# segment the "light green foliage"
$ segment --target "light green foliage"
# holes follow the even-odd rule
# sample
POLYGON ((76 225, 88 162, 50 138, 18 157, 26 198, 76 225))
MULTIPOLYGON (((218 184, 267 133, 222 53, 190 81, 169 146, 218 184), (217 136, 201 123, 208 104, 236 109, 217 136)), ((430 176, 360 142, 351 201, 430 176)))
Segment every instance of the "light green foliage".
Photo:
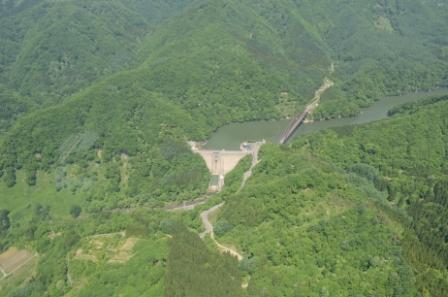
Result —
MULTIPOLYGON (((205 189, 209 177, 201 159, 190 152, 183 136, 190 135, 190 139, 202 134, 200 122, 194 123, 190 115, 169 102, 163 101, 161 96, 134 85, 136 76, 129 72, 129 75, 122 74, 103 83, 68 102, 52 109, 31 115, 19 121, 24 125, 10 131, 14 136, 9 137, 6 151, 5 165, 10 163, 35 164, 40 169, 53 169, 55 164, 75 163, 91 171, 98 169, 91 163, 96 159, 100 164, 104 163, 105 175, 112 183, 108 192, 120 192, 120 166, 124 166, 124 161, 120 160, 121 154, 129 159, 129 165, 124 173, 129 179, 126 194, 133 196, 143 195, 141 199, 146 200, 159 197, 163 200, 177 200, 184 197, 173 197, 180 194, 186 195, 190 192, 205 189)), ((64 187, 68 178, 74 179, 67 173, 67 169, 57 169, 57 188, 64 187)), ((14 170, 12 166, 7 167, 5 180, 12 180, 14 170)), ((105 193, 96 193, 97 197, 105 193)))
POLYGON ((74 296, 119 296, 123 295, 130 296, 162 296, 164 285, 164 278, 166 261, 167 239, 160 236, 152 236, 148 238, 139 240, 131 252, 133 258, 123 263, 109 263, 106 261, 101 261, 97 264, 89 261, 76 260, 72 260, 71 273, 75 281, 82 285, 85 280, 89 280, 88 284, 78 290, 74 289, 75 293, 74 296))
POLYGON ((183 296, 212 297, 235 297, 242 296, 241 279, 237 264, 237 260, 229 255, 222 256, 212 253, 207 250, 206 246, 197 235, 186 230, 185 227, 180 226, 172 232, 173 238, 170 242, 170 250, 167 261, 167 270, 165 292, 165 296, 179 297, 183 296))
POLYGON ((251 277, 248 289, 249 296, 294 296, 299 292, 304 296, 317 296, 324 291, 328 291, 331 296, 346 296, 354 292, 361 294, 373 293, 382 296, 392 296, 395 292, 401 296, 415 296, 416 290, 411 267, 405 263, 402 246, 392 238, 402 236, 394 231, 394 227, 389 218, 376 208, 366 195, 356 185, 352 185, 342 170, 315 158, 300 149, 281 149, 271 146, 264 146, 262 153, 262 161, 256 169, 255 174, 243 191, 230 197, 219 219, 234 225, 220 240, 235 243, 248 258, 242 265, 255 258, 256 268, 244 268, 251 277))
MULTIPOLYGON (((1 209, 8 209, 8 229, 1 234, 0 249, 16 246, 38 252, 37 265, 25 283, 1 293, 7 296, 349 296, 448 296, 446 196, 448 107, 442 98, 390 111, 398 118, 365 126, 344 128, 304 137, 288 147, 264 146, 261 160, 246 188, 237 193, 243 173, 251 161, 247 159, 226 179, 227 189, 218 198, 227 202, 215 225, 219 241, 232 244, 247 257, 238 266, 235 259, 211 251, 195 234, 175 222, 179 218, 186 226, 199 230, 198 210, 182 215, 147 210, 173 201, 188 200, 204 195, 210 176, 202 159, 189 150, 186 140, 205 140, 215 129, 229 122, 282 117, 300 111, 327 76, 336 84, 326 93, 313 116, 318 119, 353 115, 382 96, 447 86, 448 6, 441 0, 358 0, 225 0, 118 0, 82 1, 0 0, 0 185, 1 209), (108 263, 109 252, 99 249, 97 261, 75 260, 78 250, 92 247, 92 235, 125 231, 126 238, 138 238, 132 257, 123 263, 108 263), (242 279, 250 283, 246 290, 241 289, 242 279)), ((123 240, 112 237, 111 247, 123 240)))
POLYGON ((243 175, 246 171, 250 169, 251 164, 252 160, 252 156, 251 155, 244 157, 239 163, 235 169, 225 176, 225 186, 223 190, 222 196, 225 198, 228 193, 232 193, 236 191, 240 188, 242 182, 243 176, 243 175))
MULTIPOLYGON (((439 9, 435 3, 428 3, 418 19, 418 30, 410 28, 409 22, 422 6, 415 0, 405 5, 398 3, 357 3, 353 9, 344 1, 245 1, 157 1, 147 5, 139 1, 115 1, 49 2, 3 2, 2 11, 11 16, 2 19, 5 28, 16 28, 12 37, 2 30, 10 47, 5 45, 2 71, 5 84, 31 100, 54 102, 76 93, 56 106, 26 115, 6 134, 0 148, 2 170, 8 185, 14 185, 14 171, 22 167, 26 170, 29 184, 34 185, 37 170, 54 170, 55 163, 76 163, 86 169, 91 161, 110 162, 124 154, 129 155, 129 165, 121 178, 110 179, 112 184, 104 190, 113 193, 123 192, 142 201, 185 199, 206 186, 207 174, 199 159, 187 153, 171 158, 164 153, 166 139, 178 144, 188 139, 205 139, 215 129, 227 122, 278 117, 283 114, 284 93, 294 108, 302 107, 320 84, 324 76, 330 75, 337 84, 322 102, 322 109, 315 114, 316 118, 355 114, 359 107, 370 103, 379 95, 442 86, 446 63, 428 48, 445 41, 444 26, 438 26, 440 31, 430 30, 429 19, 436 24, 443 23, 446 9, 439 9), (388 19, 394 31, 385 33, 377 30, 375 23, 380 17, 388 19), (416 76, 408 77, 398 70, 410 68, 416 76), (336 65, 336 72, 329 74, 332 62, 336 65), (410 59, 395 59, 396 52, 410 59), (88 40, 96 40, 95 46, 88 40)), ((21 114, 19 109, 12 114, 21 114)))
POLYGON ((418 296, 422 292, 431 296, 445 296, 447 292, 446 246, 446 165, 448 104, 441 99, 410 106, 411 113, 384 121, 361 126, 338 128, 298 139, 289 147, 264 146, 261 155, 262 161, 242 192, 226 195, 227 202, 217 221, 219 241, 232 243, 248 257, 240 266, 251 277, 247 293, 254 296, 295 296, 298 291, 305 296, 348 296, 354 292, 364 295, 373 294, 383 296, 418 296))
POLYGON ((418 104, 407 105, 399 109, 406 113, 402 116, 379 123, 344 129, 338 129, 307 137, 294 143, 294 147, 309 150, 315 157, 325 159, 345 169, 353 171, 353 165, 362 161, 363 166, 356 165, 356 171, 371 179, 376 186, 387 190, 387 195, 392 207, 404 209, 412 221, 408 228, 403 244, 407 256, 416 269, 417 284, 420 290, 428 292, 433 296, 444 296, 448 291, 448 285, 446 281, 447 245, 447 225, 445 181, 447 172, 446 155, 448 148, 447 128, 448 104, 441 98, 418 104), (430 102, 439 102, 431 105, 430 102))

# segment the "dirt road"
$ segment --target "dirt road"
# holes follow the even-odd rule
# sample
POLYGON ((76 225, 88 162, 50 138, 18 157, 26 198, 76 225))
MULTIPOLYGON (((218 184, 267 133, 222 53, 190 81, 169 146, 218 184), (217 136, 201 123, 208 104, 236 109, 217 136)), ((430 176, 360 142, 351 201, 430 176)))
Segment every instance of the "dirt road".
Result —
POLYGON ((220 204, 216 205, 209 209, 201 213, 200 216, 202 222, 205 229, 205 231, 200 234, 200 236, 203 240, 208 233, 213 240, 214 238, 214 229, 213 225, 210 221, 209 217, 217 211, 223 206, 224 206, 224 202, 220 204))
POLYGON ((214 229, 213 225, 210 220, 210 216, 214 214, 217 211, 223 206, 224 206, 224 202, 220 204, 216 205, 209 209, 201 213, 200 217, 205 228, 204 232, 199 235, 203 239, 207 235, 211 236, 210 237, 214 242, 218 248, 222 253, 228 253, 232 256, 237 257, 238 261, 242 261, 244 257, 237 251, 235 249, 231 248, 219 243, 215 238, 214 233, 214 229))
POLYGON ((323 83, 321 87, 315 92, 315 95, 309 105, 307 105, 306 110, 309 114, 313 112, 318 106, 320 102, 321 96, 329 89, 333 86, 334 86, 334 82, 327 78, 325 78, 323 83))
POLYGON ((180 204, 172 205, 165 207, 165 210, 170 212, 181 211, 185 211, 192 210, 198 206, 202 205, 206 203, 207 203, 209 197, 203 197, 191 201, 187 201, 180 204))
POLYGON ((259 162, 258 154, 261 147, 264 143, 265 142, 258 142, 254 144, 253 143, 254 147, 252 149, 252 161, 251 166, 248 171, 247 171, 244 173, 242 182, 239 189, 238 188, 238 192, 241 191, 244 187, 247 181, 252 175, 253 170, 257 165, 259 162))
MULTIPOLYGON (((218 210, 224 206, 224 202, 209 208, 211 209, 206 210, 200 214, 200 215, 205 231, 199 235, 203 239, 206 235, 210 235, 210 237, 214 242, 220 251, 224 253, 228 253, 236 258, 240 261, 242 261, 244 257, 235 249, 224 245, 219 243, 215 238, 213 225, 210 220, 210 216, 217 212, 218 210)), ((259 162, 259 151, 264 142, 260 142, 258 143, 252 144, 252 161, 251 166, 248 171, 244 173, 242 182, 238 191, 243 189, 248 179, 252 176, 252 172, 255 167, 259 162)))

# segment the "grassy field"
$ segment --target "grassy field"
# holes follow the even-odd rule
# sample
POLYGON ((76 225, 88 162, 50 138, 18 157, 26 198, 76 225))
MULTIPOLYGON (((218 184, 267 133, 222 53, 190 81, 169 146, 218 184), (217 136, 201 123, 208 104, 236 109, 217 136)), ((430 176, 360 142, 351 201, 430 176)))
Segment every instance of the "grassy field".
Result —
POLYGON ((33 254, 28 251, 24 250, 19 250, 15 248, 11 248, 6 251, 0 254, 0 296, 6 296, 7 293, 18 286, 31 276, 34 272, 37 259, 33 254))
POLYGON ((11 211, 11 217, 14 218, 26 216, 30 214, 33 210, 35 205, 40 204, 50 207, 51 215, 59 217, 69 217, 69 213, 70 207, 76 204, 82 205, 85 198, 83 194, 78 192, 74 194, 68 189, 57 190, 55 186, 55 179, 54 174, 41 172, 38 172, 39 186, 30 186, 26 183, 24 173, 18 170, 17 175, 17 184, 13 187, 7 187, 4 183, 0 183, 0 197, 2 197, 2 207, 11 211))

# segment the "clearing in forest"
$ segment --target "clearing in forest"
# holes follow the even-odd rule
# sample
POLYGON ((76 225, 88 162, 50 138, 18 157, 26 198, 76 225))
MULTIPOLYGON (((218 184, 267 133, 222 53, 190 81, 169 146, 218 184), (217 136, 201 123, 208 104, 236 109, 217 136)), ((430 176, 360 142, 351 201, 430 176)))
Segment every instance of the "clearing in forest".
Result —
POLYGON ((139 239, 132 237, 124 238, 121 233, 114 233, 107 237, 105 233, 100 236, 94 236, 84 239, 81 247, 76 252, 73 259, 80 260, 89 261, 97 264, 102 259, 109 263, 124 263, 130 260, 134 254, 133 253, 134 248, 139 239))
POLYGON ((18 271, 28 263, 32 260, 33 256, 31 253, 25 250, 19 250, 16 248, 12 247, 0 255, 0 280, 18 271))

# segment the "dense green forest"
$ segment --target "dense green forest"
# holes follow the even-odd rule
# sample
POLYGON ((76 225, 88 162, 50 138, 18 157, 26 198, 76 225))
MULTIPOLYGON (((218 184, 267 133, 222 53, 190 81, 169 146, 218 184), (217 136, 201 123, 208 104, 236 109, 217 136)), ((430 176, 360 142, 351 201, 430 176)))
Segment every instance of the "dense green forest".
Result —
POLYGON ((448 87, 448 5, 442 0, 246 0, 102 0, 96 1, 4 0, 0 2, 0 296, 22 297, 29 296, 352 296, 448 296, 448 146, 448 105, 446 96, 398 106, 389 111, 390 119, 366 125, 339 128, 304 136, 287 145, 268 144, 263 146, 259 162, 245 188, 239 191, 242 177, 251 164, 248 156, 226 178, 226 188, 190 212, 166 212, 165 206, 206 196, 210 175, 201 157, 191 152, 187 140, 204 141, 218 128, 230 122, 291 117, 304 108, 326 77, 336 83, 324 96, 312 117, 316 120, 352 116, 382 97, 448 87), (242 262, 219 252, 213 240, 196 236, 203 231, 199 213, 221 202, 227 203, 213 219, 217 239, 244 254, 242 262), (15 252, 28 260, 20 270, 10 273, 1 255, 15 252))
MULTIPOLYGON (((195 233, 201 231, 198 212, 214 204, 207 204, 192 212, 176 213, 145 209, 110 211, 76 205, 77 195, 64 188, 57 193, 59 201, 54 204, 48 198, 26 206, 0 212, 2 244, 5 248, 12 244, 34 250, 40 254, 35 278, 17 287, 0 284, 9 296, 40 296, 44 291, 53 296, 60 296, 69 292, 75 296, 121 296, 262 296, 446 296, 448 291, 446 209, 447 190, 446 165, 448 142, 446 137, 448 104, 445 97, 405 106, 391 119, 366 125, 333 129, 301 138, 286 146, 267 145, 262 148, 261 160, 244 190, 238 191, 241 175, 249 167, 247 158, 226 178, 228 187, 214 199, 224 199, 227 203, 216 219, 215 230, 219 241, 236 247, 246 257, 240 262, 227 255, 220 256, 210 241, 202 242, 195 233), (134 243, 132 258, 124 247, 134 243), (69 208, 59 207, 67 199, 73 202, 69 208), (244 280, 249 283, 247 289, 240 289, 244 280)), ((7 193, 13 195, 16 188, 27 188, 26 180, 19 179, 19 184, 7 193)), ((34 186, 31 195, 40 198, 39 189, 34 186)))
MULTIPOLYGON (((290 116, 301 109, 327 75, 337 82, 313 116, 319 118, 353 114, 382 95, 400 93, 446 86, 447 65, 445 53, 447 8, 435 1, 422 4, 416 0, 404 5, 399 2, 360 3, 350 9, 345 1, 296 2, 290 0, 245 2, 225 1, 124 1, 87 2, 7 1, 2 4, 2 11, 11 12, 1 20, 4 24, 0 33, 8 45, 2 48, 1 94, 8 116, 2 119, 2 126, 14 125, 2 139, 0 166, 7 184, 14 185, 15 170, 24 170, 32 183, 37 170, 55 170, 61 161, 85 165, 95 159, 98 151, 104 152, 107 160, 117 159, 123 153, 130 157, 130 163, 140 164, 151 155, 152 162, 163 163, 163 158, 154 147, 170 132, 178 142, 186 139, 205 140, 215 128, 229 122, 290 116), (410 27, 409 21, 417 22, 418 31, 410 27), (43 108, 27 116, 24 111, 43 108), (405 56, 406 60, 394 59, 405 56), (165 119, 155 117, 162 114, 165 119)), ((142 175, 154 174, 162 177, 155 184, 160 185, 170 178, 187 185, 175 162, 170 162, 157 172, 140 173, 129 179, 130 191, 136 195, 152 191, 138 186, 142 183, 142 175)), ((197 180, 206 179, 204 173, 191 176, 197 180)))
POLYGON ((335 129, 298 139, 288 147, 265 146, 262 155, 263 162, 257 167, 254 176, 242 192, 227 197, 227 204, 216 224, 228 226, 220 235, 224 242, 231 242, 247 255, 244 265, 252 279, 247 293, 252 296, 294 296, 294 286, 300 287, 303 296, 369 296, 445 296, 448 292, 448 272, 447 267, 448 237, 446 205, 447 193, 447 156, 448 146, 447 129, 448 102, 442 102, 428 105, 424 102, 420 107, 401 108, 409 111, 392 119, 368 125, 335 129))

